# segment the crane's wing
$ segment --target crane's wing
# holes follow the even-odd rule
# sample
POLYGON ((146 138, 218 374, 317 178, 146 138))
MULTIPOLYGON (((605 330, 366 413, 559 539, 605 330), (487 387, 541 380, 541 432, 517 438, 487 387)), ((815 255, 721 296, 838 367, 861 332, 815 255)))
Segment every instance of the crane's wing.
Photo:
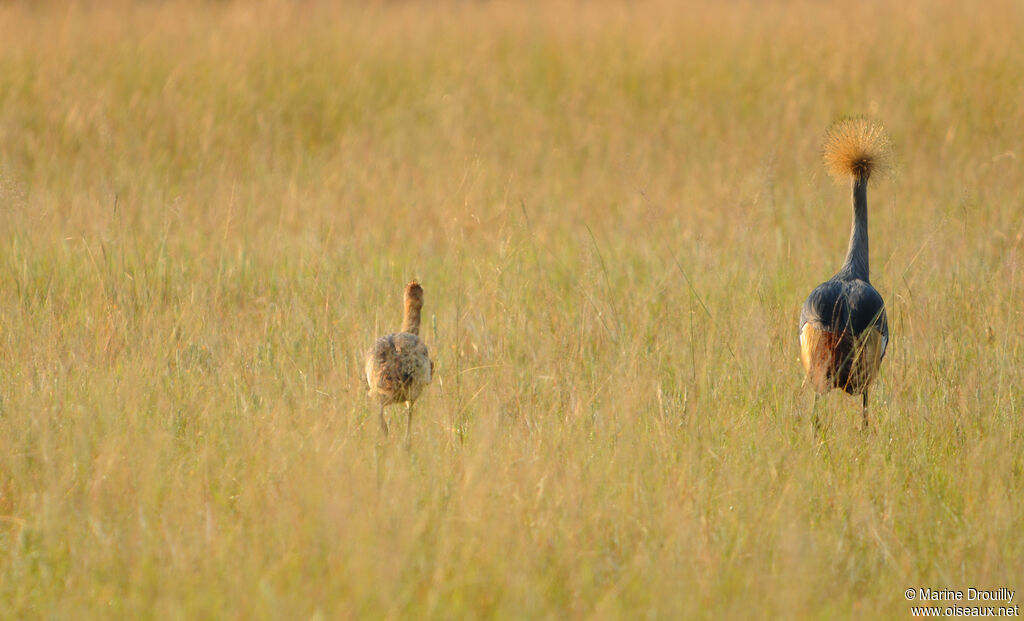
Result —
POLYGON ((814 289, 805 302, 801 310, 799 329, 801 332, 805 324, 810 323, 820 330, 826 330, 832 332, 840 332, 849 322, 849 306, 844 300, 842 282, 831 280, 820 285, 814 289))
POLYGON ((855 334, 861 334, 867 329, 872 327, 879 331, 882 337, 881 348, 881 357, 884 357, 889 339, 889 331, 884 301, 876 289, 868 282, 859 279, 846 282, 846 297, 849 302, 852 327, 855 334))

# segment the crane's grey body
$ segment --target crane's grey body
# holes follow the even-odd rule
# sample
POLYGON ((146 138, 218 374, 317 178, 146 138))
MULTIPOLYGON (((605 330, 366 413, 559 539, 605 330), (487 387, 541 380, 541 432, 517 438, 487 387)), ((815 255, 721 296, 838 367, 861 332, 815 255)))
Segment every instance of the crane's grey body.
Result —
POLYGON ((831 388, 840 388, 851 394, 861 394, 867 391, 867 377, 873 378, 874 372, 866 374, 858 373, 855 363, 858 359, 858 342, 873 329, 879 336, 878 364, 884 357, 888 342, 889 333, 884 303, 880 295, 867 281, 860 279, 841 280, 834 278, 817 287, 806 300, 801 311, 800 330, 802 335, 807 327, 834 335, 834 349, 833 361, 826 373, 830 382, 818 385, 819 393, 831 388))

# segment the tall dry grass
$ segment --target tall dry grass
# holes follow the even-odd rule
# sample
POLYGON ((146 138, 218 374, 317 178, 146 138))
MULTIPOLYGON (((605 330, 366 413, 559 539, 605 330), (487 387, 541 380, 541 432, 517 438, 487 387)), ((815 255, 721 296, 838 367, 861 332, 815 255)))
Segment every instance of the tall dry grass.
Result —
POLYGON ((124 3, 0 5, 0 563, 0 615, 9 618, 907 618, 906 588, 1024 587, 1024 481, 1021 262, 1024 203, 1021 157, 1024 11, 1016 3, 833 3, 444 4, 124 3), (841 264, 850 222, 850 196, 825 176, 819 146, 830 121, 851 112, 885 120, 899 155, 898 176, 870 190, 873 281, 887 300, 893 338, 871 401, 875 431, 860 434, 856 399, 829 397, 827 441, 812 437, 796 344, 796 312, 807 293, 841 264), (436 381, 419 404, 411 453, 381 439, 360 380, 361 355, 376 335, 399 327, 401 286, 416 275, 427 291, 423 334, 437 361, 436 381))

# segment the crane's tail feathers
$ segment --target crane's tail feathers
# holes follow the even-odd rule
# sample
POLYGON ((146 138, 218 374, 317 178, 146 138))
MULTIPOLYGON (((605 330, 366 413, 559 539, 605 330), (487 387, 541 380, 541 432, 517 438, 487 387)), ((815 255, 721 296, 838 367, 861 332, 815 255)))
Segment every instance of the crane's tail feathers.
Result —
POLYGON ((861 117, 840 119, 832 125, 827 133, 823 153, 825 166, 830 175, 840 181, 851 177, 867 180, 874 174, 885 174, 891 171, 893 164, 893 155, 891 141, 887 131, 880 123, 861 117))

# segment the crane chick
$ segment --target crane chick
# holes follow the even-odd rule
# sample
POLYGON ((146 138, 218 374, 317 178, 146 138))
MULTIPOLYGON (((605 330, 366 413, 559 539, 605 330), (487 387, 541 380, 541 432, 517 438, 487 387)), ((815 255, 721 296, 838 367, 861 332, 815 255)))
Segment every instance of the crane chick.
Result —
POLYGON ((428 349, 418 335, 424 295, 423 288, 414 280, 406 286, 404 296, 404 318, 401 331, 378 338, 366 357, 365 376, 369 388, 368 396, 377 398, 379 403, 380 425, 386 437, 388 433, 388 426, 384 416, 384 407, 396 403, 405 403, 407 411, 406 443, 410 443, 413 408, 413 404, 432 379, 434 365, 430 358, 428 349))
POLYGON ((860 118, 838 121, 828 132, 824 150, 826 168, 832 176, 840 180, 851 179, 853 199, 853 225, 846 259, 840 270, 829 280, 814 289, 802 307, 799 324, 801 359, 809 380, 818 395, 837 387, 853 395, 862 395, 862 413, 864 429, 868 427, 868 391, 877 374, 889 340, 889 333, 884 301, 869 279, 868 221, 866 192, 870 177, 889 170, 892 161, 891 140, 882 125, 860 118))

